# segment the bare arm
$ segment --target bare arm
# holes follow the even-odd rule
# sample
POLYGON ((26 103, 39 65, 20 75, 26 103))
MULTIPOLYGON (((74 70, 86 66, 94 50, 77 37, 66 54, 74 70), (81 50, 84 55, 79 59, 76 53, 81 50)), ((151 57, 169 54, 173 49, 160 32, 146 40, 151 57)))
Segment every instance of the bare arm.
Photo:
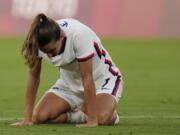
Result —
POLYGON ((87 123, 85 124, 78 125, 78 127, 93 127, 98 125, 97 119, 96 104, 96 94, 95 85, 93 80, 92 69, 92 59, 90 59, 84 62, 79 62, 80 68, 80 70, 82 78, 84 89, 85 105, 86 111, 88 118, 87 123))
POLYGON ((32 116, 33 112, 34 104, 36 97, 37 90, 40 82, 40 78, 41 66, 41 61, 40 59, 38 63, 33 69, 29 69, 29 74, 28 78, 27 87, 25 98, 25 103, 24 118, 24 123, 32 122, 32 116))
POLYGON ((41 64, 41 58, 38 62, 38 63, 34 68, 30 68, 29 71, 27 86, 25 98, 25 102, 24 117, 23 121, 17 122, 11 125, 13 125, 13 126, 30 125, 32 124, 32 117, 34 105, 36 97, 37 90, 39 85, 40 80, 41 64))

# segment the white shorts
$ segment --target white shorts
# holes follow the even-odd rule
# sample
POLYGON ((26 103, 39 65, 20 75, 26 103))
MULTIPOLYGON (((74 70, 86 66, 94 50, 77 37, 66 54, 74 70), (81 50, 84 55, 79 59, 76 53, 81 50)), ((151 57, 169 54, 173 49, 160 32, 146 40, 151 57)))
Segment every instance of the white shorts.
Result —
MULTIPOLYGON (((72 110, 74 110, 79 109, 80 105, 84 102, 84 96, 83 92, 77 93, 73 92, 72 90, 67 87, 63 87, 65 86, 60 84, 61 81, 57 81, 56 84, 51 87, 47 92, 51 92, 65 100, 70 105, 72 110)), ((101 89, 97 89, 96 91, 96 95, 103 93, 106 93, 112 96, 113 96, 117 103, 118 103, 119 99, 121 96, 123 89, 123 81, 121 77, 119 76, 112 76, 107 78, 106 78, 102 84, 101 89)))

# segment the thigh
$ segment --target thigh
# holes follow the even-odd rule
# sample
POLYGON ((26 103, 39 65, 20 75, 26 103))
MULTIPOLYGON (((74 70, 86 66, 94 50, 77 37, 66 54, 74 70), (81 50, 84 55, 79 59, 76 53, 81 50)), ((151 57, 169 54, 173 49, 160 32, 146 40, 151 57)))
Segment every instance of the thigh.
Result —
POLYGON ((123 88, 123 81, 121 77, 122 76, 111 76, 105 79, 103 84, 102 85, 100 89, 97 89, 96 94, 105 93, 106 93, 113 96, 117 103, 118 103, 120 98, 122 94, 123 88))
MULTIPOLYGON (((115 117, 117 103, 115 98, 110 94, 106 93, 100 93, 96 95, 96 106, 97 110, 98 124, 103 125, 109 125, 113 124, 116 116, 115 117)), ((85 105, 85 103, 83 103, 81 107, 81 111, 83 111, 86 115, 87 113, 87 109, 85 105)))
POLYGON ((82 103, 84 99, 83 99, 84 97, 83 92, 80 92, 76 93, 64 83, 62 79, 59 79, 47 92, 53 93, 57 96, 63 99, 70 105, 71 109, 72 110, 76 110, 82 103))
POLYGON ((105 93, 100 93, 102 94, 98 94, 96 97, 97 109, 97 114, 100 115, 104 115, 106 117, 111 117, 111 116, 114 112, 116 108, 117 103, 116 102, 113 96, 109 94, 105 93))
POLYGON ((46 120, 49 119, 54 119, 59 116, 59 115, 64 113, 70 111, 71 108, 67 101, 51 92, 49 92, 45 94, 41 99, 37 105, 35 109, 35 113, 34 113, 37 117, 41 119, 40 121, 46 120))

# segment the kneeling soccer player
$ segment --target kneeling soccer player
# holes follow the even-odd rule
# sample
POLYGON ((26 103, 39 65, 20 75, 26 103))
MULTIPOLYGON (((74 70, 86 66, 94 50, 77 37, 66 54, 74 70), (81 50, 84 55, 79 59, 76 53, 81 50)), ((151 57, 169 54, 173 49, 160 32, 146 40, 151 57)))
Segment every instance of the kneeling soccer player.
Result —
POLYGON ((16 125, 30 125, 33 123, 37 124, 42 123, 63 123, 70 122, 78 123, 77 127, 94 127, 98 125, 113 125, 119 123, 119 117, 116 111, 117 104, 122 92, 122 87, 123 83, 122 76, 119 70, 112 61, 111 57, 104 47, 103 47, 99 38, 90 28, 76 20, 72 19, 63 19, 55 21, 43 14, 38 14, 33 20, 22 49, 22 53, 25 58, 26 62, 29 67, 29 74, 25 102, 24 119, 20 122, 13 123, 16 125), (38 87, 40 82, 40 76, 42 59, 44 59, 59 69, 60 77, 56 82, 44 95, 34 110, 34 104, 38 87))

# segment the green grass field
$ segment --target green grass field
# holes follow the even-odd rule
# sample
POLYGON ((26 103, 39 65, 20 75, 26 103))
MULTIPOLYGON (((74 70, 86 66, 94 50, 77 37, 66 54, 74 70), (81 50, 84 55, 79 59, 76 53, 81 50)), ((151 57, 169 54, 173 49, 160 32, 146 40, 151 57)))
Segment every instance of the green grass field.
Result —
MULTIPOLYGON (((27 78, 27 68, 24 64, 20 51, 23 40, 23 38, 0 38, 0 135, 69 135, 143 135, 180 135, 180 40, 171 39, 151 40, 116 40, 104 39, 103 42, 113 59, 120 69, 124 76, 125 83, 123 97, 122 97, 118 106, 118 110, 121 117, 121 121, 119 125, 115 126, 100 126, 96 128, 88 128, 82 129, 76 128, 74 124, 57 125, 37 125, 26 127, 12 127, 8 125, 12 123, 17 119, 22 117, 24 105, 24 97, 27 78)), ((41 78, 41 83, 38 94, 37 100, 41 97, 44 92, 55 82, 58 77, 58 70, 46 62, 43 62, 43 66, 41 78)))

